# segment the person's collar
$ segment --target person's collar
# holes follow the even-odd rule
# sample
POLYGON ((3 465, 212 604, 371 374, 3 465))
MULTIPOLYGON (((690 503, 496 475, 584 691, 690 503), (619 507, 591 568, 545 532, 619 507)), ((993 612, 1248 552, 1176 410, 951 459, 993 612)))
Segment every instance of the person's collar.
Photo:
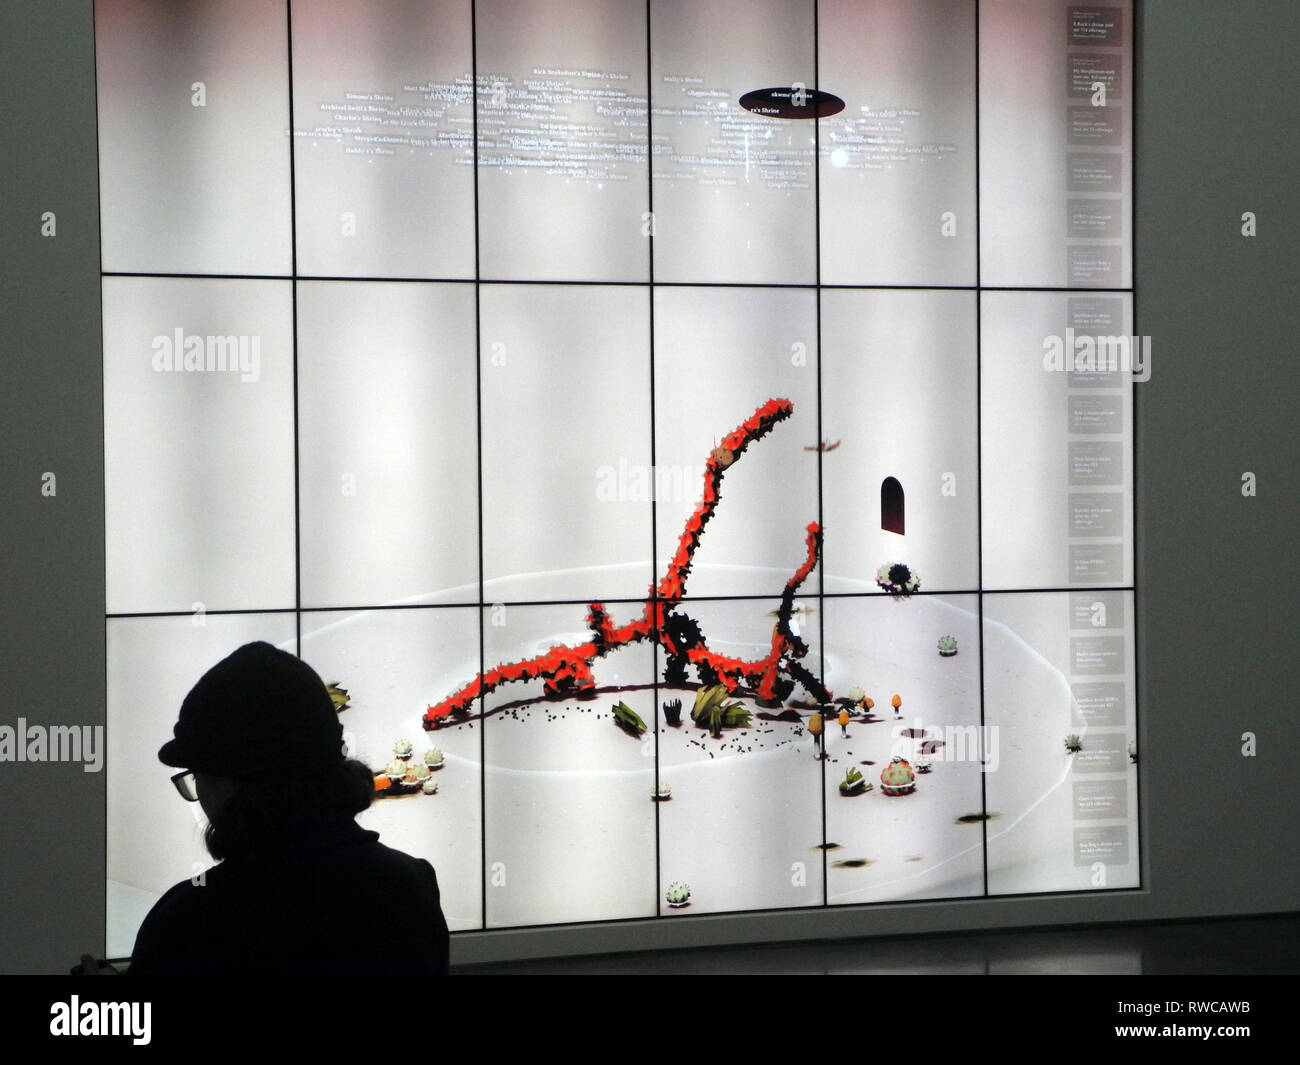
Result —
POLYGON ((364 828, 351 818, 305 828, 295 826, 262 840, 256 845, 229 855, 225 861, 240 861, 261 856, 280 855, 355 845, 379 839, 378 833, 364 828))

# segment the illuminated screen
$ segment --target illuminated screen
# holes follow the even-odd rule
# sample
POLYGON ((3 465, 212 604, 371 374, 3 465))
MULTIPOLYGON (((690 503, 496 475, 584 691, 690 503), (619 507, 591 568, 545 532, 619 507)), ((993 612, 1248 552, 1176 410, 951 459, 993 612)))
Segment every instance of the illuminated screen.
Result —
POLYGON ((261 638, 300 655, 339 690, 349 750, 373 768, 377 798, 360 822, 437 868, 449 926, 461 930, 1138 886, 1132 388, 1144 371, 1132 294, 1132 2, 1062 0, 722 0, 100 1, 95 4, 101 173, 107 543, 109 955, 128 954, 143 915, 166 888, 208 866, 199 826, 156 757, 193 682, 238 645, 261 638))

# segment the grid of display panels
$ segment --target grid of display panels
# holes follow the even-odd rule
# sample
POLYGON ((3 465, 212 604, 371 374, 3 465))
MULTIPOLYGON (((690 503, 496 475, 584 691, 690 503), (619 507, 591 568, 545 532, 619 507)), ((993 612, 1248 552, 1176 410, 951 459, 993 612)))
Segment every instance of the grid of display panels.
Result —
POLYGON ((297 653, 350 696, 342 715, 350 749, 387 785, 360 821, 436 867, 453 930, 1137 886, 1131 372, 1076 360, 1078 337, 1132 334, 1132 2, 1059 0, 649 0, 97 1, 104 323, 110 954, 128 954, 141 917, 165 889, 207 866, 198 825, 156 759, 185 693, 203 671, 241 643, 262 638, 297 653), (690 715, 707 673, 696 659, 680 674, 652 626, 586 654, 583 683, 548 694, 543 676, 504 683, 423 726, 481 674, 591 642, 590 603, 602 602, 612 631, 650 616, 667 595, 666 628, 713 659, 767 660, 783 698, 761 701, 749 681, 733 693, 750 723, 701 728, 690 715), (679 601, 664 583, 712 470, 722 476, 679 601), (832 94, 844 108, 808 119, 742 109, 742 94, 775 87, 812 113, 832 94), (775 399, 784 416, 742 450, 732 432, 775 399), (921 580, 912 595, 887 595, 877 571, 897 563, 921 580), (784 606, 786 584, 808 560, 811 523, 822 531, 814 566, 784 606), (392 765, 397 740, 412 741, 409 779, 392 765))

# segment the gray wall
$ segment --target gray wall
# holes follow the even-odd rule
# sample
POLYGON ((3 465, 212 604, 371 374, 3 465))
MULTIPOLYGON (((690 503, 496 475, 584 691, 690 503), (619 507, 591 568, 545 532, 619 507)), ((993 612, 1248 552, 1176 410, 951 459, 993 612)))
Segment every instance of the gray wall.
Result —
MULTIPOLYGON (((1300 325, 1297 194, 1300 148, 1294 44, 1300 37, 1300 7, 1291 0, 1139 0, 1137 132, 1137 332, 1153 337, 1154 376, 1137 387, 1141 813, 1145 889, 1137 892, 913 904, 456 937, 455 960, 745 941, 1300 910, 1300 778, 1285 748, 1296 654, 1297 521, 1294 351, 1300 325), (1244 211, 1258 215, 1258 236, 1239 235, 1244 211), (1240 494, 1245 470, 1258 476, 1258 496, 1240 494), (1242 757, 1242 733, 1257 735, 1257 756, 1242 757)), ((7 0, 0 9, 3 285, 0 289, 0 541, 4 579, 0 600, 0 723, 104 723, 103 496, 97 189, 92 16, 89 0, 7 0), (39 235, 44 211, 57 214, 57 237, 39 235), (46 471, 57 475, 57 495, 40 493, 46 471)), ((82 952, 103 949, 105 830, 104 778, 71 764, 0 763, 0 972, 64 972, 82 952)))

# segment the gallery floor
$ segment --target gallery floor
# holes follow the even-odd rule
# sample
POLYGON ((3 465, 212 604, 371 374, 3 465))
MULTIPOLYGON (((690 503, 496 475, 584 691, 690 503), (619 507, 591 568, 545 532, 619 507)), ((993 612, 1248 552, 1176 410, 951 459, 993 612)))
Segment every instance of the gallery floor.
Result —
POLYGON ((605 974, 789 974, 1092 975, 1267 974, 1300 973, 1300 914, 1050 930, 1008 931, 647 952, 453 967, 454 974, 600 975, 605 974))

